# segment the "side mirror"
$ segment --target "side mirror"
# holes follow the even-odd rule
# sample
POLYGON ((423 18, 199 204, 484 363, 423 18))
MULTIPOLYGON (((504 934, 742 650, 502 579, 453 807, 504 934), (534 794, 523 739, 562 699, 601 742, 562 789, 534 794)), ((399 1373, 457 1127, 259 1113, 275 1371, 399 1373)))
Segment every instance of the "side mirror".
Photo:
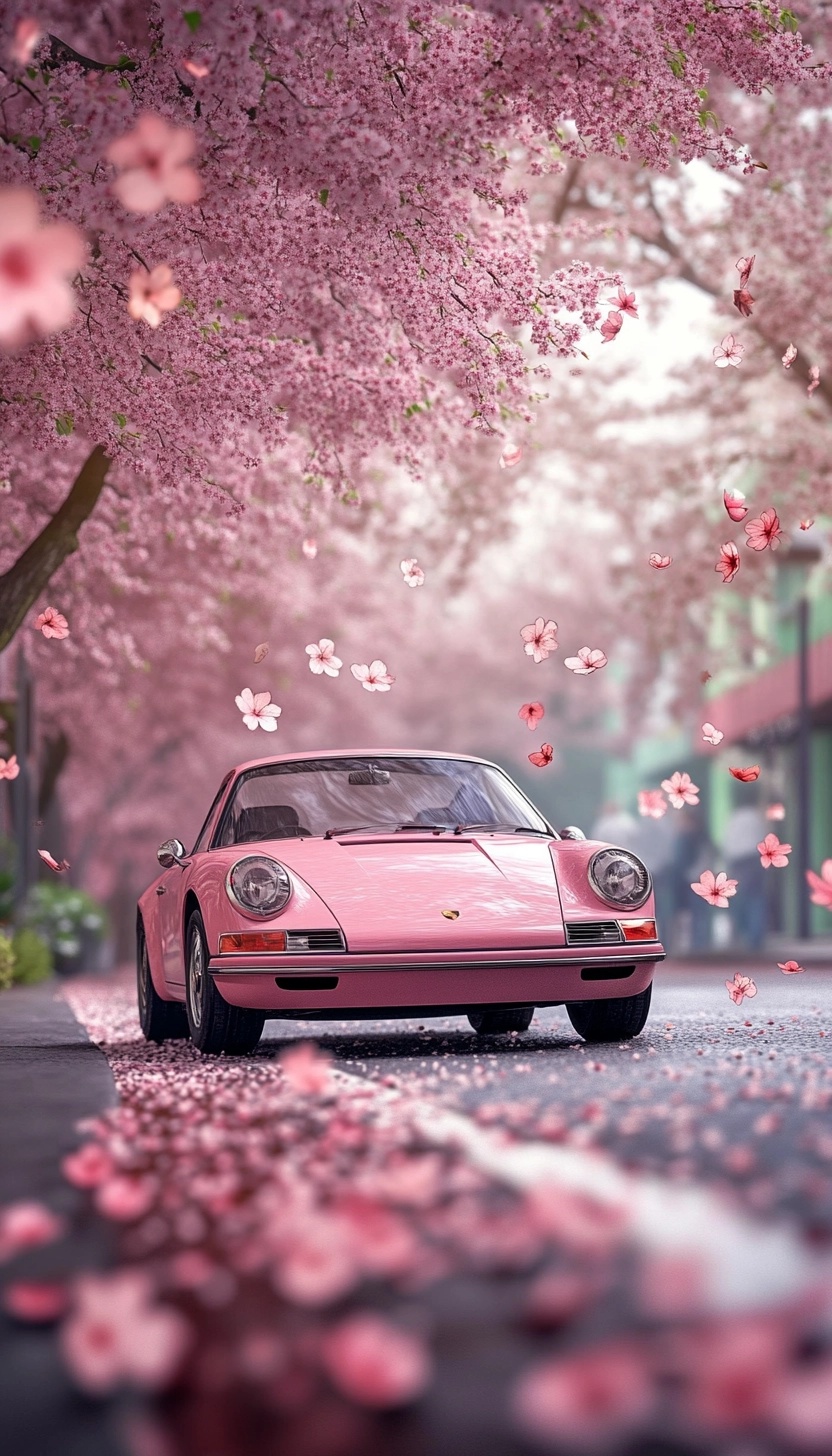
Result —
POLYGON ((577 826, 571 825, 558 830, 561 840, 585 840, 587 835, 577 826))
POLYGON ((177 839, 173 838, 165 841, 159 848, 157 852, 157 858, 160 865, 166 869, 171 868, 175 864, 184 864, 186 852, 184 845, 177 839))

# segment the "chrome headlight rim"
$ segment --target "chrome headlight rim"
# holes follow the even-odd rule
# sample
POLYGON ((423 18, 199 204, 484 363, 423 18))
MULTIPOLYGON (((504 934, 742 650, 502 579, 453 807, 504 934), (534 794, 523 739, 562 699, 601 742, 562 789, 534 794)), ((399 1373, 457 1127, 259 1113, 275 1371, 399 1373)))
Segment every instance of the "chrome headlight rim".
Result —
POLYGON ((228 898, 239 912, 256 920, 264 920, 280 914, 285 908, 291 897, 292 885, 289 873, 283 865, 271 856, 263 854, 248 854, 235 861, 229 868, 225 878, 225 888, 228 898), (281 900, 270 903, 268 907, 258 908, 245 902, 237 894, 234 885, 234 877, 242 867, 253 862, 264 864, 277 871, 277 877, 282 895, 281 900))
POLYGON ((652 892, 652 878, 646 865, 632 852, 616 846, 606 846, 593 855, 588 867, 589 878, 595 892, 604 903, 625 910, 638 909, 646 903, 652 892), (635 897, 613 898, 600 884, 596 870, 597 864, 603 855, 615 854, 637 868, 645 876, 645 885, 643 893, 638 893, 635 897))

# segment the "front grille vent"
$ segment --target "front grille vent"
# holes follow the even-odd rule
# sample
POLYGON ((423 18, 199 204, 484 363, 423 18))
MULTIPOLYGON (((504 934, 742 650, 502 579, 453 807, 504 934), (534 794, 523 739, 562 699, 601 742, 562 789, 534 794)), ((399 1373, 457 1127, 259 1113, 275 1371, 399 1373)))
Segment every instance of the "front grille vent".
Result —
POLYGON ((620 944, 623 940, 617 921, 587 921, 566 924, 566 939, 568 945, 597 945, 620 944))
POLYGON ((343 936, 340 930, 334 929, 324 929, 326 930, 288 931, 286 937, 286 951, 292 953, 320 953, 343 952, 345 948, 343 936))

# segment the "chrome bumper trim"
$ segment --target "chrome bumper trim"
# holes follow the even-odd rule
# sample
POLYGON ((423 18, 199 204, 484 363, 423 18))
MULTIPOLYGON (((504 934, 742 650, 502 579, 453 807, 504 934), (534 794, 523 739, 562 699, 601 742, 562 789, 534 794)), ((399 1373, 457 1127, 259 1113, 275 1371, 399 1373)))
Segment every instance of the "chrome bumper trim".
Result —
MULTIPOLYGON (((335 966, 330 965, 330 956, 305 953, 302 959, 284 954, 264 954, 241 965, 246 958, 238 955, 214 957, 209 961, 208 970, 212 975, 291 974, 309 975, 316 970, 328 971, 339 976, 353 972, 399 972, 435 970, 442 971, 516 969, 549 969, 581 967, 585 965, 628 963, 657 963, 666 959, 666 952, 659 942, 655 951, 631 950, 625 945, 615 948, 622 952, 614 956, 609 953, 561 956, 557 958, 528 958, 497 960, 482 958, 475 960, 432 961, 419 958, 409 961, 396 960, 395 954, 373 953, 372 958, 341 953, 335 966)), ((571 953, 576 947, 569 947, 571 953)))

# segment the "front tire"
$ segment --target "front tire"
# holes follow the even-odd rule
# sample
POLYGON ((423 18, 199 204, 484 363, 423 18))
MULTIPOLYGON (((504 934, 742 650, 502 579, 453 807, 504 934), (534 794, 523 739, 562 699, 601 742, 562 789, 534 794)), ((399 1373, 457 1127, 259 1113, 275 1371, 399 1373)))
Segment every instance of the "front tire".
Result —
POLYGON ((475 1032, 481 1036, 516 1032, 525 1032, 530 1026, 534 1013, 535 1007, 510 1008, 468 1012, 468 1019, 475 1032))
POLYGON ((137 931, 137 995, 140 1024, 145 1039, 158 1043, 171 1039, 187 1038, 189 1029, 184 1006, 178 1002, 163 1000, 154 987, 150 971, 149 954, 144 929, 140 922, 137 931))
POLYGON ((566 1003, 566 1009, 573 1027, 586 1042, 610 1042, 630 1039, 641 1032, 647 1020, 651 1001, 652 983, 641 993, 628 997, 571 1003, 566 1003))
POLYGON ((254 1051, 260 1039, 265 1018, 262 1012, 231 1006, 220 996, 208 971, 208 950, 203 921, 199 911, 195 909, 189 918, 186 935, 186 1005, 188 1026, 192 1042, 204 1054, 244 1055, 254 1051))

